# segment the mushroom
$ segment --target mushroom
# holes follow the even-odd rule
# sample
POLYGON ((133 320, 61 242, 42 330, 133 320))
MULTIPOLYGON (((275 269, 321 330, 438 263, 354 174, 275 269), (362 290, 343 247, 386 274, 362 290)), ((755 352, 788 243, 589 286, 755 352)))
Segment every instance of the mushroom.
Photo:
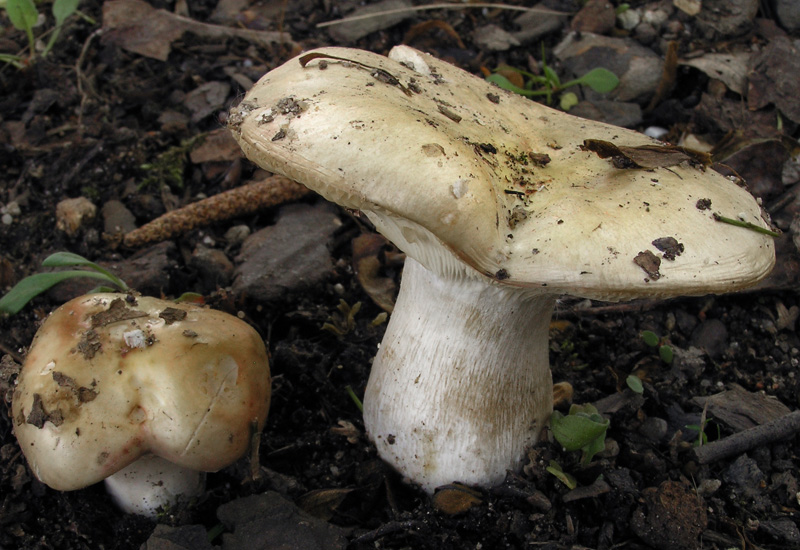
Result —
POLYGON ((548 326, 556 299, 563 294, 610 301, 734 291, 753 284, 768 274, 775 260, 770 236, 715 221, 714 213, 737 216, 759 228, 768 227, 755 200, 744 188, 704 166, 702 156, 689 154, 645 168, 624 158, 601 159, 598 145, 607 142, 621 151, 649 151, 659 159, 676 150, 641 134, 559 112, 500 89, 445 62, 405 46, 397 46, 386 57, 356 49, 324 48, 307 53, 267 73, 232 111, 229 123, 246 156, 262 167, 294 179, 347 208, 362 211, 381 232, 408 254, 399 296, 371 372, 364 398, 364 423, 381 456, 409 480, 431 493, 437 486, 456 481, 485 487, 502 481, 507 470, 519 468, 527 446, 535 443, 552 410, 552 382, 548 362, 548 326))
POLYGON ((270 401, 270 378, 267 352, 258 332, 241 320, 224 312, 146 297, 109 293, 81 296, 61 306, 49 316, 37 332, 20 373, 12 404, 14 430, 21 448, 37 478, 55 490, 75 490, 105 479, 107 488, 123 510, 153 517, 158 507, 174 504, 179 495, 196 496, 204 490, 204 472, 219 470, 241 457, 249 447, 252 430, 263 428, 270 401))

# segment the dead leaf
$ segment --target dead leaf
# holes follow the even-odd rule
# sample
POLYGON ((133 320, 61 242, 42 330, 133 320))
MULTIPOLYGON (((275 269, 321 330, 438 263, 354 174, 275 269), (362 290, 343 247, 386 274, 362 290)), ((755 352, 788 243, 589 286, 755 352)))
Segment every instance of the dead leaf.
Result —
POLYGON ((677 165, 683 162, 692 162, 708 167, 712 162, 711 157, 708 153, 679 146, 651 144, 633 147, 627 146, 618 146, 608 141, 590 139, 584 140, 583 149, 594 152, 601 158, 611 158, 615 168, 635 168, 652 169, 677 165))
POLYGON ((777 317, 776 322, 776 329, 781 330, 788 329, 794 332, 795 328, 795 324, 800 314, 800 307, 794 305, 788 308, 781 302, 779 300, 776 304, 777 317))
POLYGON ((633 260, 637 265, 643 269, 652 280, 658 280, 661 276, 659 271, 661 260, 650 251, 641 251, 633 260))
POLYGON ((352 241, 353 251, 353 265, 358 280, 364 290, 377 305, 389 313, 393 310, 396 293, 396 286, 394 280, 380 275, 383 267, 380 257, 383 249, 387 244, 386 239, 378 234, 363 234, 352 241))
POLYGON ((783 114, 795 122, 800 123, 800 102, 796 101, 800 93, 800 81, 797 77, 800 72, 800 52, 788 37, 774 37, 769 43, 752 61, 752 67, 748 75, 748 88, 747 92, 748 108, 752 110, 758 110, 771 103, 775 105, 783 114))
POLYGON ((437 489, 432 499, 434 507, 439 511, 450 516, 461 514, 482 502, 482 496, 479 491, 458 483, 454 483, 437 489))
POLYGON ((430 20, 419 23, 411 27, 404 36, 402 44, 410 44, 416 39, 422 35, 429 33, 436 30, 440 30, 446 35, 455 41, 459 48, 466 49, 465 45, 457 31, 451 25, 445 21, 436 19, 437 20, 430 20))
POLYGON ((361 433, 353 423, 346 420, 338 420, 338 426, 329 428, 331 432, 337 435, 345 436, 348 442, 352 444, 358 443, 361 433))
POLYGON ((684 245, 680 243, 673 237, 662 237, 652 241, 653 246, 663 253, 663 258, 672 261, 684 251, 684 245))
POLYGON ((284 32, 257 31, 207 24, 160 9, 156 9, 142 0, 116 0, 103 3, 103 28, 105 32, 104 39, 122 48, 141 55, 163 61, 168 59, 172 43, 183 36, 186 32, 191 32, 199 36, 214 39, 240 38, 269 49, 273 44, 284 44, 292 47, 296 46, 289 34, 284 32))
POLYGON ((332 519, 341 504, 344 500, 354 489, 321 489, 308 492, 299 498, 297 504, 302 510, 311 515, 326 521, 332 519))
POLYGON ((230 162, 242 158, 242 154, 241 149, 229 130, 226 128, 220 128, 207 134, 204 138, 194 145, 190 153, 190 158, 193 164, 198 164, 209 162, 230 162))
POLYGON ((730 389, 707 397, 701 396, 692 398, 692 402, 701 407, 707 407, 708 414, 737 432, 747 429, 772 421, 789 414, 791 410, 777 399, 766 395, 764 393, 750 392, 738 385, 733 385, 730 389))
POLYGON ((692 67, 699 70, 709 77, 719 80, 724 83, 727 88, 744 97, 747 86, 747 80, 748 66, 753 54, 749 52, 736 52, 734 53, 707 53, 699 57, 679 61, 680 65, 692 67))
POLYGON ((571 402, 573 396, 574 390, 571 384, 567 380, 553 384, 553 406, 556 407, 562 404, 571 402))

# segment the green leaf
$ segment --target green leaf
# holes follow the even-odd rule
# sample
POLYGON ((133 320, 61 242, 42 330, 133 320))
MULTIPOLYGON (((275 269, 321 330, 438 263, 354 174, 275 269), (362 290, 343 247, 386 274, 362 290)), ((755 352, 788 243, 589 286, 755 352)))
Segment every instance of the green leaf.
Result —
POLYGON ((33 27, 38 22, 38 12, 34 3, 32 0, 8 0, 6 6, 6 10, 11 23, 19 30, 30 33, 33 27))
POLYGON ((80 0, 55 0, 52 7, 52 12, 57 26, 61 26, 66 19, 71 15, 76 12, 80 0))
POLYGON ((602 437, 598 437, 583 447, 582 448, 581 464, 585 466, 589 464, 594 456, 599 452, 605 450, 605 439, 604 435, 602 437))
POLYGON ((645 330, 640 333, 640 336, 646 345, 650 347, 655 347, 659 345, 660 339, 658 335, 653 332, 648 330, 645 330))
POLYGON ((579 103, 578 96, 574 93, 570 92, 566 92, 561 95, 559 103, 561 109, 565 111, 569 111, 573 107, 579 103))
POLYGON ((609 420, 603 419, 598 414, 588 415, 582 412, 565 416, 558 411, 554 411, 551 417, 551 427, 554 437, 566 450, 571 451, 579 450, 605 434, 609 424, 609 420))
POLYGON ((205 299, 203 295, 199 293, 193 292, 185 292, 173 300, 177 303, 186 303, 203 304, 205 303, 205 299))
POLYGON ((577 83, 589 86, 590 88, 599 93, 607 93, 616 88, 619 84, 619 79, 614 73, 604 68, 600 67, 592 70, 577 79, 577 83))
POLYGON ((674 356, 672 347, 667 345, 663 345, 659 347, 659 355, 662 361, 667 364, 671 364, 673 360, 673 356, 674 356))
POLYGON ((577 481, 574 476, 568 473, 564 472, 560 465, 555 461, 551 460, 548 467, 545 470, 553 475, 563 483, 570 489, 575 489, 577 486, 577 481))
POLYGON ((641 379, 637 376, 633 375, 629 375, 626 379, 626 383, 629 388, 636 393, 643 394, 643 385, 641 379))
POLYGON ((557 88, 561 87, 560 79, 557 74, 555 70, 550 67, 545 65, 543 68, 543 72, 545 76, 550 84, 552 88, 557 88))
POLYGON ((98 279, 109 280, 105 274, 91 271, 74 271, 62 271, 56 272, 35 274, 25 278, 18 283, 4 296, 0 300, 0 313, 6 313, 12 315, 20 311, 31 299, 52 287, 60 282, 71 278, 80 277, 94 278, 98 279))

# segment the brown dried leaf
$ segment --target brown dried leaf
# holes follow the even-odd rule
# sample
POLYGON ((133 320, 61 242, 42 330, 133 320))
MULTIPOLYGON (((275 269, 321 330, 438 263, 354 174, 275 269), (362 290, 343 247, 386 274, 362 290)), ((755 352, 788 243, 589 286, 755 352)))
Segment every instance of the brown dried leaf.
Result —
POLYGON ((584 141, 583 149, 594 152, 601 158, 611 158, 615 168, 635 168, 652 169, 677 165, 683 162, 692 162, 705 167, 711 165, 712 161, 711 157, 708 153, 684 147, 669 145, 659 145, 651 144, 633 147, 627 146, 618 146, 608 141, 602 140, 589 139, 584 141))
POLYGON ((297 502, 298 506, 307 513, 318 518, 328 521, 332 518, 345 498, 354 490, 352 489, 321 489, 309 492, 299 498, 297 502))
POLYGON ((396 292, 396 286, 393 279, 381 276, 382 264, 381 260, 382 250, 387 244, 386 239, 379 234, 363 234, 352 241, 353 251, 353 263, 357 278, 362 287, 377 305, 386 311, 392 313, 396 292))
POLYGON ((643 269, 652 280, 657 280, 661 277, 659 271, 661 260, 652 251, 641 251, 633 260, 637 265, 643 269))
POLYGON ((436 19, 438 20, 430 20, 419 23, 411 27, 406 33, 402 42, 404 44, 411 44, 414 40, 420 36, 435 30, 440 30, 455 41, 459 48, 466 49, 465 45, 457 31, 451 25, 445 21, 436 19))
POLYGON ((800 92, 800 80, 796 77, 800 70, 800 59, 796 48, 788 37, 775 37, 752 61, 753 65, 748 75, 748 87, 747 94, 748 106, 750 110, 760 109, 770 103, 774 104, 783 114, 795 122, 800 122, 800 103, 796 100, 800 92))
POLYGON ((331 427, 330 430, 332 433, 346 437, 348 442, 352 444, 358 443, 361 433, 354 424, 346 420, 338 420, 338 426, 331 427))
POLYGON ((481 493, 467 486, 458 483, 455 483, 438 488, 432 499, 434 507, 439 511, 445 514, 453 516, 466 512, 474 506, 480 504, 482 501, 481 493))
POLYGON ((267 48, 276 43, 286 44, 292 47, 296 46, 287 32, 256 31, 219 26, 204 23, 163 10, 154 8, 142 0, 117 0, 103 3, 103 28, 105 32, 104 39, 132 52, 148 57, 164 61, 168 59, 172 42, 180 38, 188 31, 202 37, 223 39, 237 37, 267 48))
POLYGON ((674 237, 662 237, 652 241, 653 246, 663 253, 663 257, 668 260, 672 261, 684 251, 684 245, 676 240, 674 237))

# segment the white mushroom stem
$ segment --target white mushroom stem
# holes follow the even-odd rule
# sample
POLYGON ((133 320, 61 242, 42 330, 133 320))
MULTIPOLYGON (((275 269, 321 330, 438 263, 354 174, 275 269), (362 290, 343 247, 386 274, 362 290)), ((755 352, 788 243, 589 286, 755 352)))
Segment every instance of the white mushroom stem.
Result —
POLYGON ((156 518, 159 507, 167 508, 176 504, 179 498, 187 499, 201 495, 205 489, 205 473, 179 466, 153 454, 147 454, 121 470, 105 479, 106 489, 120 508, 126 512, 156 518))
POLYGON ((444 279, 408 257, 398 299, 370 376, 364 399, 364 423, 381 456, 407 478, 419 484, 428 492, 453 481, 485 486, 502 482, 507 470, 520 466, 526 447, 535 443, 552 410, 552 384, 548 354, 548 332, 555 296, 532 294, 529 290, 493 284, 472 278, 444 279))

